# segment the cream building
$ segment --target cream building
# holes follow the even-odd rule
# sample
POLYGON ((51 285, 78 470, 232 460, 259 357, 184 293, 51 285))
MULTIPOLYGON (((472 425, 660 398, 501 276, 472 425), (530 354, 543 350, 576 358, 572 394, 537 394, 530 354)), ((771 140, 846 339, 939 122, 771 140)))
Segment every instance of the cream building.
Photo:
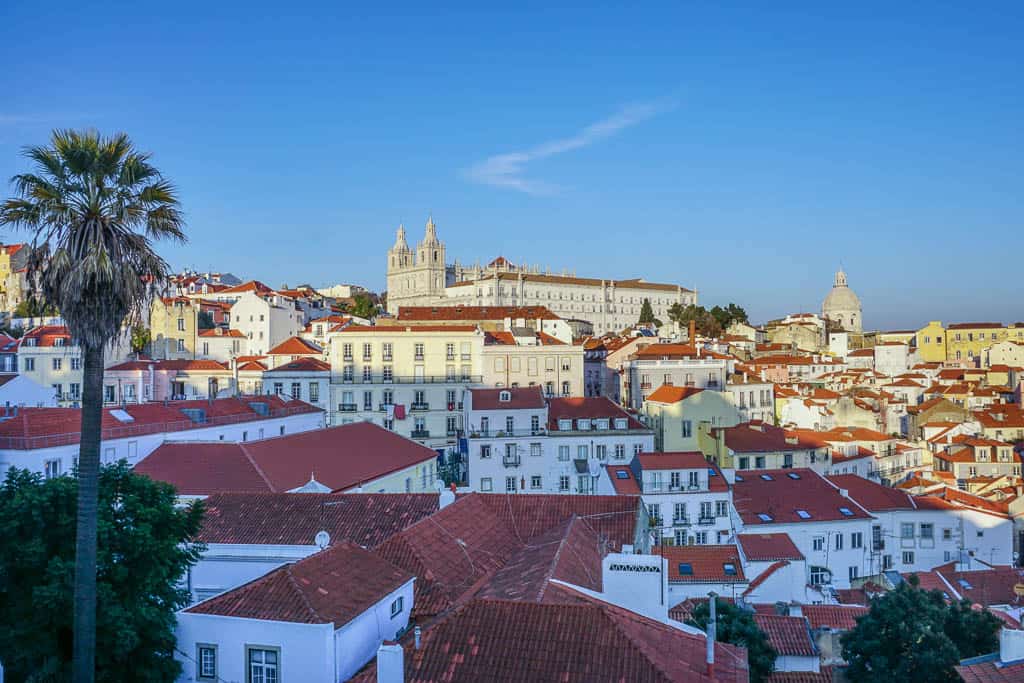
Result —
POLYGON ((655 317, 667 323, 669 307, 677 303, 684 306, 697 303, 697 292, 677 285, 648 282, 640 278, 621 280, 577 277, 573 274, 542 272, 539 267, 513 264, 500 256, 486 266, 463 267, 457 261, 453 266, 446 263, 444 243, 438 240, 434 221, 428 219, 424 240, 417 245, 415 252, 407 245, 404 227, 399 227, 395 243, 387 254, 387 306, 389 314, 397 314, 400 306, 544 306, 563 318, 588 321, 593 324, 596 335, 619 331, 636 324, 645 298, 650 301, 655 317))
POLYGON ((647 424, 655 431, 654 450, 668 452, 701 451, 701 438, 706 438, 712 427, 732 427, 740 422, 740 415, 729 393, 683 386, 663 385, 654 391, 643 403, 643 412, 647 417, 647 424))
POLYGON ((862 332, 862 309, 860 301, 856 294, 848 287, 846 273, 841 269, 836 273, 833 287, 824 300, 822 307, 822 318, 826 319, 848 332, 862 332))
MULTIPOLYGON (((17 355, 19 373, 40 385, 52 389, 59 406, 77 406, 81 398, 83 375, 83 359, 81 348, 73 343, 68 328, 61 326, 40 326, 29 331, 19 341, 17 355)), ((130 349, 127 337, 117 337, 105 351, 105 366, 118 363, 128 356, 130 349)))
POLYGON ((155 360, 179 360, 196 358, 198 330, 198 314, 200 309, 198 301, 185 297, 155 298, 150 309, 150 354, 155 360))
POLYGON ((368 420, 434 448, 454 447, 461 425, 463 392, 467 387, 479 385, 482 380, 482 354, 484 333, 474 326, 437 326, 395 327, 351 325, 329 334, 331 377, 331 424, 368 420))
POLYGON ((545 333, 537 333, 530 329, 513 327, 510 332, 486 332, 482 355, 483 385, 490 387, 520 387, 541 386, 545 396, 583 396, 584 349, 582 345, 567 344, 545 333))

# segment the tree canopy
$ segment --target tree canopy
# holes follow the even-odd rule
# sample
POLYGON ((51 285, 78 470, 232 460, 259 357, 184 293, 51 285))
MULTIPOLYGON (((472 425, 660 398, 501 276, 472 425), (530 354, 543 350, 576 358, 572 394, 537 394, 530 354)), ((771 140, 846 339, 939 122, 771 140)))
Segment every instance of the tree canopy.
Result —
POLYGON ((649 299, 645 298, 642 303, 638 321, 639 324, 644 325, 653 325, 656 327, 661 327, 663 322, 654 316, 653 309, 649 299))
MULTIPOLYGON (((183 508, 175 508, 175 492, 170 485, 134 474, 124 461, 100 469, 98 529, 98 598, 96 651, 97 681, 174 681, 181 666, 173 659, 175 612, 188 603, 189 593, 179 582, 203 549, 194 542, 203 514, 200 501, 183 508)), ((10 469, 0 489, 0 588, 0 657, 10 680, 65 680, 70 674, 72 634, 72 587, 74 579, 77 477, 61 476, 48 479, 24 470, 10 469)))
POLYGON ((130 344, 131 350, 135 353, 140 353, 144 352, 150 343, 151 339, 151 330, 141 325, 134 325, 131 330, 130 337, 130 344))
MULTIPOLYGON (((759 628, 753 618, 753 614, 732 603, 716 597, 716 641, 737 645, 747 648, 750 679, 753 683, 764 681, 772 673, 777 654, 768 641, 767 636, 759 628)), ((693 610, 687 623, 706 631, 710 612, 710 601, 701 601, 693 610)))
POLYGON ((377 312, 377 308, 373 301, 369 295, 360 293, 355 295, 353 303, 349 310, 350 314, 357 317, 369 319, 374 317, 377 312))
POLYGON ((986 610, 974 610, 966 600, 949 604, 941 592, 920 590, 917 576, 913 575, 895 589, 872 601, 869 613, 858 619, 857 626, 841 637, 844 657, 849 664, 847 674, 850 680, 871 683, 889 683, 902 680, 908 683, 953 682, 961 680, 953 667, 962 659, 998 651, 998 633, 1002 622, 986 610))

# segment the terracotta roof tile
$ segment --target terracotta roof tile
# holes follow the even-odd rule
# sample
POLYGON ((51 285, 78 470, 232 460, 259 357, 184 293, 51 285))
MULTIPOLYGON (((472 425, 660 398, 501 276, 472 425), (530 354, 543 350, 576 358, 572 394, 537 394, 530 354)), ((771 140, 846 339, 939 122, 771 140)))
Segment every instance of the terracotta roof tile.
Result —
POLYGON ((557 431, 559 419, 574 419, 573 429, 576 428, 575 420, 579 418, 605 418, 613 420, 617 418, 628 418, 628 429, 648 429, 629 413, 606 397, 569 397, 553 398, 549 400, 548 409, 548 427, 550 431, 557 431))
POLYGON ((529 306, 525 307, 509 306, 439 306, 435 307, 425 306, 419 307, 401 306, 396 317, 398 322, 419 321, 473 321, 514 319, 547 320, 557 320, 562 319, 545 306, 529 306))
POLYGON ((737 540, 747 560, 751 562, 760 562, 782 560, 801 560, 806 559, 794 543, 789 535, 784 533, 768 534, 749 533, 749 534, 737 534, 737 540))
POLYGON ((813 470, 801 468, 775 470, 752 470, 737 473, 734 485, 735 496, 734 501, 738 513, 746 525, 832 521, 870 518, 869 514, 849 499, 841 496, 839 490, 813 470))
POLYGON ((916 509, 913 497, 901 491, 876 483, 858 475, 849 474, 829 475, 827 479, 837 487, 848 491, 850 497, 864 508, 872 512, 878 512, 892 510, 909 510, 916 509))
POLYGON ((636 480, 629 465, 605 465, 611 483, 617 494, 636 495, 640 494, 641 490, 639 484, 636 480))
POLYGON ((830 605, 808 605, 801 606, 801 612, 807 619, 811 629, 815 630, 825 627, 842 631, 852 630, 856 625, 856 619, 867 614, 870 609, 860 606, 830 605))
POLYGON ((675 403, 695 395, 699 394, 704 391, 702 388, 690 387, 685 387, 670 385, 662 385, 646 398, 647 401, 663 403, 675 403))
POLYGON ((472 410, 521 409, 542 409, 545 405, 543 394, 540 386, 532 387, 516 387, 497 389, 475 388, 469 389, 472 399, 472 410), (500 401, 502 393, 506 393, 510 396, 508 401, 500 401))
POLYGON ((267 352, 267 355, 314 355, 318 356, 323 353, 323 349, 312 342, 301 338, 293 336, 282 342, 267 352))
POLYGON ((688 545, 686 546, 665 546, 658 548, 654 554, 664 557, 668 562, 669 582, 724 583, 745 583, 746 579, 738 550, 735 545, 688 545), (734 573, 730 574, 726 572, 726 565, 730 565, 734 573))
POLYGON ((329 372, 332 366, 319 358, 307 357, 302 357, 267 371, 269 373, 308 372, 329 372))
POLYGON ((184 612, 250 619, 318 624, 331 623, 337 629, 354 619, 414 578, 411 574, 396 567, 380 557, 348 541, 344 541, 296 562, 284 565, 253 581, 188 608, 184 612))
POLYGON ((803 617, 759 614, 755 614, 753 618, 760 630, 765 633, 772 648, 781 656, 815 657, 818 653, 811 636, 807 620, 803 617))

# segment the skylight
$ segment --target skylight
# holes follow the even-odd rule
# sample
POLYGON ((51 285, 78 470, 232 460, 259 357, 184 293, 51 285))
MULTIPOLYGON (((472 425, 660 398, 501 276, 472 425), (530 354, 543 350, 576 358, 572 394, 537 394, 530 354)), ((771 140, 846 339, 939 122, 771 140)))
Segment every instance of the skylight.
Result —
POLYGON ((769 522, 773 521, 773 517, 771 515, 764 513, 758 513, 758 518, 763 522, 769 522))
POLYGON ((709 476, 717 476, 717 473, 715 469, 711 468, 709 468, 708 471, 709 476))
POLYGON ((679 563, 678 568, 680 576, 688 576, 693 575, 693 571, 691 563, 679 563))
POLYGON ((790 472, 786 474, 790 479, 797 480, 801 478, 799 474, 794 472, 790 472))
POLYGON ((965 578, 961 578, 957 581, 963 589, 967 590, 972 590, 972 586, 965 578))
POLYGON ((616 473, 616 478, 619 479, 628 479, 629 477, 627 472, 623 470, 617 470, 616 473))
POLYGON ((724 574, 728 576, 733 576, 737 575, 736 565, 732 563, 724 563, 723 566, 724 574))
POLYGON ((114 409, 110 411, 110 415, 114 417, 121 422, 133 422, 134 418, 129 414, 125 411, 121 409, 114 409))
POLYGON ((737 473, 735 476, 735 481, 743 482, 744 480, 743 476, 737 473))
POLYGON ((840 507, 839 510, 842 515, 847 517, 851 517, 855 515, 854 514, 849 508, 845 507, 840 507))
POLYGON ((761 474, 760 477, 762 480, 769 481, 773 481, 773 477, 771 475, 767 474, 761 474))
POLYGON ((802 509, 797 509, 799 510, 796 510, 797 515, 802 519, 810 519, 811 515, 807 511, 802 509))

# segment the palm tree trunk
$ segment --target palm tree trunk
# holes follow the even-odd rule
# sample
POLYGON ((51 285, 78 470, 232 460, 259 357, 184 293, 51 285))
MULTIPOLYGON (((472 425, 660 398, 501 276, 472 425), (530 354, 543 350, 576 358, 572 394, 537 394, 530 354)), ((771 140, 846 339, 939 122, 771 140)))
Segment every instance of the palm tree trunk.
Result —
POLYGON ((84 347, 80 450, 78 464, 78 491, 75 576, 74 591, 74 682, 79 683, 93 683, 95 676, 97 527, 102 411, 103 371, 103 348, 84 347))

